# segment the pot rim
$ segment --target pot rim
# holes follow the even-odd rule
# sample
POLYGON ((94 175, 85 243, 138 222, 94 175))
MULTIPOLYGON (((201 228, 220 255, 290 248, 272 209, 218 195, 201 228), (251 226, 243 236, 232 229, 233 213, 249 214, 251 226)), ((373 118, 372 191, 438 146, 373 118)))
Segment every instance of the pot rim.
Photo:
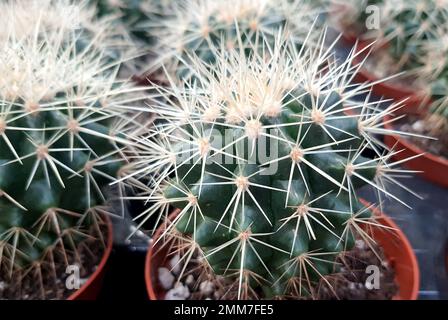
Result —
MULTIPOLYGON (((425 151, 418 146, 407 139, 395 134, 389 135, 389 136, 394 138, 398 142, 404 146, 407 149, 416 155, 423 154, 420 156, 429 160, 429 161, 438 163, 444 166, 448 167, 448 159, 441 156, 436 155, 427 151, 425 151)), ((384 124, 385 128, 389 130, 393 130, 393 127, 390 121, 393 119, 391 115, 384 115, 384 124)), ((419 115, 419 112, 407 112, 408 114, 415 115, 419 115)))
POLYGON ((95 271, 91 274, 86 282, 82 285, 80 289, 77 290, 68 297, 67 300, 77 300, 79 296, 82 296, 89 288, 94 281, 100 276, 103 271, 110 256, 112 250, 113 244, 113 228, 112 224, 111 219, 107 214, 102 214, 105 218, 108 232, 107 239, 107 244, 105 250, 101 259, 95 271))
MULTIPOLYGON (((413 249, 408 239, 404 233, 398 225, 394 222, 392 218, 388 216, 384 213, 375 205, 372 209, 373 214, 376 215, 378 220, 380 220, 382 225, 393 228, 393 232, 400 240, 400 244, 407 253, 411 261, 411 269, 415 271, 412 272, 413 278, 413 284, 411 296, 410 295, 409 300, 417 300, 418 296, 419 289, 420 283, 420 275, 418 262, 413 249)), ((370 206, 371 203, 361 198, 360 199, 361 203, 366 206, 370 206)), ((400 298, 398 293, 393 299, 400 298)), ((387 255, 385 251, 386 257, 387 255)))

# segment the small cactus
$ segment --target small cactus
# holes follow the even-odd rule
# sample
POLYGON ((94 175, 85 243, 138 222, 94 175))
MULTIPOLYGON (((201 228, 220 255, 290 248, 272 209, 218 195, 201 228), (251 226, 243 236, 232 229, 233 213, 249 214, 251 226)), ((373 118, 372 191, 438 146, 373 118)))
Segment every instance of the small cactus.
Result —
POLYGON ((443 69, 438 73, 434 73, 433 76, 436 75, 432 82, 429 83, 429 89, 428 95, 432 102, 428 110, 430 112, 427 116, 431 125, 431 128, 428 128, 432 136, 443 138, 448 135, 448 65, 445 56, 443 60, 439 60, 439 64, 444 64, 443 69))
MULTIPOLYGON (((10 2, 0 10, 1 14, 10 17, 26 17, 29 13, 33 18, 22 25, 23 20, 13 20, 8 34, 2 33, 0 52, 0 152, 0 278, 5 279, 22 279, 42 274, 42 268, 49 266, 55 274, 60 266, 53 265, 55 257, 63 257, 63 261, 82 264, 77 251, 80 243, 92 236, 104 241, 101 229, 103 214, 108 212, 106 205, 108 195, 106 187, 117 178, 124 163, 120 148, 124 142, 121 128, 132 122, 133 102, 139 99, 135 88, 125 82, 119 81, 116 76, 120 61, 111 64, 105 47, 97 42, 107 35, 87 37, 78 24, 69 26, 71 4, 66 1, 24 1, 33 7, 14 5, 10 2), (53 21, 43 19, 53 11, 61 14, 53 21), (85 45, 82 50, 78 45, 81 39, 85 45)), ((41 276, 35 283, 43 299, 47 289, 41 276)))
POLYGON ((197 250, 203 259, 205 279, 212 275, 224 276, 229 286, 227 298, 257 298, 262 291, 262 297, 298 297, 312 295, 316 283, 330 273, 337 272, 336 255, 352 247, 357 236, 371 244, 371 240, 364 228, 370 225, 379 226, 368 207, 359 202, 357 192, 361 186, 369 185, 377 192, 380 205, 384 195, 404 203, 387 190, 390 183, 403 187, 393 175, 404 170, 389 161, 395 151, 384 152, 376 134, 389 134, 381 125, 381 118, 401 106, 394 105, 385 110, 378 109, 379 101, 358 100, 360 95, 370 91, 367 84, 355 87, 350 84, 354 71, 360 66, 351 66, 357 54, 352 53, 346 60, 336 64, 331 51, 325 49, 322 36, 319 43, 298 48, 295 41, 283 34, 272 44, 270 35, 257 42, 260 47, 247 56, 241 48, 222 51, 216 48, 216 66, 212 71, 202 64, 202 57, 193 56, 191 68, 196 80, 165 88, 154 86, 161 96, 149 106, 156 115, 155 125, 147 134, 133 137, 136 156, 130 165, 129 174, 122 179, 140 179, 146 186, 135 199, 145 199, 150 207, 139 215, 141 226, 154 216, 157 223, 167 218, 173 206, 179 213, 166 219, 165 229, 158 241, 163 243, 180 242, 181 262, 187 264, 197 250), (365 150, 372 150, 373 159, 364 157, 365 150))
POLYGON ((125 57, 130 58, 136 54, 136 50, 127 31, 114 21, 115 17, 110 15, 97 18, 97 9, 91 5, 88 0, 75 1, 73 0, 25 0, 21 1, 8 0, 0 2, 0 41, 6 41, 12 36, 20 39, 26 37, 32 37, 38 24, 41 32, 37 36, 45 35, 44 31, 58 30, 59 32, 53 36, 62 37, 66 39, 72 38, 70 44, 75 40, 75 44, 78 51, 81 51, 89 47, 95 46, 99 49, 112 60, 119 60, 125 57))

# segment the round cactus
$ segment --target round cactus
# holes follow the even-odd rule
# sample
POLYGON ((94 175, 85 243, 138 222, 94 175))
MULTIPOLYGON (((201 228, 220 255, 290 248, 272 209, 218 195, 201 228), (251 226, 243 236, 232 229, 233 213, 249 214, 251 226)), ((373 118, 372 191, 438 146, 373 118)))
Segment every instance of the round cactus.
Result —
POLYGON ((0 3, 0 41, 7 41, 12 36, 18 39, 34 36, 37 24, 40 30, 39 36, 45 35, 44 31, 52 31, 59 30, 58 34, 53 36, 64 37, 67 41, 72 40, 70 44, 76 39, 75 45, 79 51, 86 49, 90 46, 94 46, 101 50, 103 54, 114 60, 118 60, 124 57, 131 57, 135 55, 136 49, 127 32, 120 24, 115 23, 115 16, 109 15, 97 18, 97 8, 91 5, 88 0, 75 1, 73 0, 27 0, 19 1, 7 0, 0 3))
MULTIPOLYGON (((121 146, 124 140, 121 129, 134 119, 130 116, 133 102, 141 98, 136 89, 126 82, 118 81, 116 76, 120 60, 112 64, 103 45, 96 45, 103 37, 83 37, 84 32, 76 27, 69 30, 58 27, 56 21, 41 23, 39 17, 49 13, 35 7, 35 19, 29 20, 25 30, 13 22, 7 37, 2 37, 0 51, 0 148, 0 278, 5 279, 11 275, 14 279, 36 275, 30 271, 48 265, 56 271, 53 259, 57 256, 65 257, 73 255, 78 260, 77 249, 81 242, 94 236, 102 239, 99 225, 102 220, 102 214, 107 212, 106 201, 108 184, 116 179, 124 162, 121 153, 121 146), (79 45, 81 40, 86 44, 82 49, 79 45)), ((3 8, 10 11, 5 16, 22 16, 18 12, 26 7, 9 5, 3 8)), ((64 27, 70 16, 64 18, 69 11, 62 10, 58 19, 64 27)), ((61 5, 69 2, 51 1, 51 3, 61 5)), ((43 299, 45 291, 42 287, 43 299)))
POLYGON ((424 60, 423 56, 425 52, 424 49, 426 44, 437 36, 437 31, 440 27, 445 29, 448 25, 448 5, 442 1, 433 0, 435 1, 405 1, 400 5, 396 6, 392 3, 388 3, 390 15, 385 30, 384 38, 390 45, 389 51, 394 59, 400 62, 403 70, 412 70, 420 66, 424 60))
MULTIPOLYGON (((157 221, 167 218, 172 207, 179 209, 177 215, 167 220, 166 227, 157 244, 173 237, 184 239, 184 246, 200 251, 212 274, 225 276, 237 289, 230 298, 254 298, 256 292, 264 297, 279 297, 312 295, 315 284, 326 275, 336 271, 335 259, 340 252, 351 249, 356 236, 372 243, 364 227, 377 225, 371 211, 359 202, 357 192, 362 185, 370 185, 378 194, 380 202, 384 194, 403 203, 386 189, 389 183, 401 185, 393 176, 404 171, 388 161, 394 151, 384 152, 376 135, 389 133, 381 125, 381 118, 400 106, 394 105, 382 111, 376 106, 382 101, 370 102, 356 98, 370 90, 368 85, 352 86, 354 54, 337 65, 330 50, 326 50, 323 42, 298 49, 294 40, 281 35, 272 46, 270 36, 257 44, 261 47, 246 56, 241 48, 222 51, 215 49, 217 60, 213 72, 202 64, 202 57, 192 57, 192 72, 197 80, 177 86, 173 83, 171 89, 155 87, 162 96, 149 107, 159 119, 146 135, 133 137, 137 155, 126 178, 140 179, 146 186, 136 199, 146 199, 150 207, 139 216, 143 224, 154 215, 157 221), (365 150, 373 150, 374 158, 365 158, 365 150)), ((185 264, 193 256, 190 251, 180 258, 185 264)))

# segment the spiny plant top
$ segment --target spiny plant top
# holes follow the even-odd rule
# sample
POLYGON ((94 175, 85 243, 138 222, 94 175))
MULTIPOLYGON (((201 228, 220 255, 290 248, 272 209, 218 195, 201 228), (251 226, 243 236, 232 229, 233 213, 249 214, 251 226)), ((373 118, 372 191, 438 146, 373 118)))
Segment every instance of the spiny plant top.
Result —
MULTIPOLYGON (((444 46, 442 41, 448 29, 448 1, 444 0, 430 0, 426 1, 412 0, 385 1, 381 0, 370 0, 366 1, 352 1, 348 6, 354 8, 353 10, 347 10, 347 15, 352 16, 354 11, 358 11, 357 21, 360 26, 365 26, 368 15, 364 9, 369 5, 375 5, 378 9, 380 22, 380 30, 375 30, 367 31, 363 38, 379 38, 380 45, 385 44, 390 54, 398 63, 399 70, 404 70, 423 71, 427 65, 434 56, 434 53, 425 49, 431 41, 437 42, 440 46, 444 46)), ((425 74, 431 76, 431 70, 425 74)))
POLYGON ((179 74, 188 72, 188 60, 190 54, 198 56, 204 61, 211 62, 215 60, 215 54, 211 48, 223 46, 230 49, 238 46, 239 40, 245 44, 254 40, 257 34, 262 33, 266 36, 270 36, 273 44, 273 35, 281 29, 287 30, 299 45, 304 41, 310 28, 321 13, 322 9, 314 5, 312 1, 303 0, 284 1, 280 0, 188 0, 186 1, 175 1, 170 4, 169 10, 171 14, 167 17, 155 19, 149 32, 153 32, 158 41, 152 50, 161 57, 154 63, 157 68, 161 62, 179 74))
MULTIPOLYGON (((136 49, 132 48, 132 44, 126 30, 114 22, 116 16, 111 15, 105 16, 99 19, 96 14, 96 8, 89 4, 87 0, 76 1, 72 0, 25 0, 21 1, 9 0, 5 0, 0 3, 0 43, 12 38, 21 39, 34 36, 35 31, 38 25, 40 31, 53 31, 58 30, 65 37, 67 41, 71 41, 75 34, 77 41, 76 45, 79 50, 84 49, 87 45, 97 46, 114 59, 119 59, 121 55, 126 54, 130 57, 136 49)), ((38 36, 46 35, 41 32, 38 36)))
POLYGON ((154 86, 160 93, 160 99, 149 106, 158 118, 155 125, 145 136, 133 137, 136 154, 130 165, 130 173, 122 179, 140 180, 147 185, 136 198, 146 200, 149 206, 138 218, 144 223, 153 218, 157 221, 165 220, 173 207, 179 209, 178 214, 170 219, 159 241, 169 243, 171 238, 183 241, 181 263, 187 263, 197 248, 203 255, 204 270, 224 276, 235 285, 226 298, 294 297, 312 294, 316 281, 335 270, 335 257, 342 251, 350 249, 358 235, 371 244, 371 239, 363 228, 370 225, 378 225, 369 209, 359 202, 357 192, 362 185, 370 185, 377 194, 380 202, 384 195, 404 203, 387 190, 390 183, 407 189, 396 180, 396 176, 409 172, 398 167, 401 162, 388 162, 395 151, 381 151, 382 143, 374 136, 389 133, 381 124, 382 117, 400 106, 395 105, 381 112, 376 106, 382 101, 355 100, 358 96, 369 92, 369 85, 350 86, 354 73, 360 66, 353 66, 354 54, 337 65, 330 48, 326 50, 321 36, 317 46, 304 44, 299 51, 294 41, 279 35, 274 46, 269 38, 259 42, 260 47, 247 56, 241 48, 218 53, 214 72, 204 65, 200 57, 193 58, 192 70, 196 82, 176 86, 173 79, 171 88, 154 86), (365 158, 364 151, 373 150, 374 158, 365 158))
POLYGON ((36 23, 34 31, 19 38, 14 33, 0 45, 0 162, 0 276, 13 275, 33 267, 39 268, 51 259, 60 254, 66 257, 68 252, 76 251, 79 242, 92 235, 92 225, 98 233, 99 212, 106 212, 106 196, 104 188, 120 174, 120 168, 123 164, 120 149, 124 139, 118 135, 122 128, 133 121, 132 110, 142 95, 128 83, 117 80, 116 75, 120 61, 110 64, 105 52, 90 42, 82 51, 77 48, 79 34, 75 31, 68 37, 62 29, 50 30, 36 23))

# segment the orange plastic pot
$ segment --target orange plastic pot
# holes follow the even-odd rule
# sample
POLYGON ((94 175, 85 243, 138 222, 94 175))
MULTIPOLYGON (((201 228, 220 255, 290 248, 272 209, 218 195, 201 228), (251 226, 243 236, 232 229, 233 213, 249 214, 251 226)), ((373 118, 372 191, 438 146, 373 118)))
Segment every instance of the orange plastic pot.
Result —
POLYGON ((113 229, 111 221, 109 217, 106 214, 105 217, 107 225, 107 232, 106 247, 102 258, 97 268, 93 274, 89 278, 86 283, 80 287, 77 291, 70 295, 67 300, 96 300, 99 294, 102 287, 103 281, 104 276, 106 271, 107 263, 111 253, 113 244, 113 229))
MULTIPOLYGON (((378 216, 378 220, 381 224, 394 230, 373 227, 369 228, 373 238, 383 249, 389 263, 394 267, 396 275, 396 281, 399 287, 399 291, 393 300, 417 300, 419 284, 419 269, 415 255, 409 242, 404 234, 392 220, 381 213, 378 209, 374 209, 374 214, 378 216)), ((157 241, 163 232, 164 228, 160 227, 156 231, 153 238, 155 245, 151 245, 146 257, 145 270, 145 278, 147 291, 148 295, 151 300, 163 300, 167 292, 160 286, 157 275, 158 268, 168 264, 168 248, 160 245, 157 241)), ((180 212, 176 209, 169 217, 171 220, 180 212)), ((361 200, 366 205, 370 205, 366 202, 361 200)))
MULTIPOLYGON (((385 135, 385 143, 390 149, 403 150, 392 157, 396 160, 400 160, 419 155, 421 156, 405 162, 403 166, 411 170, 422 171, 417 174, 430 181, 444 187, 448 187, 448 159, 429 153, 427 153, 407 139, 396 135, 385 135)), ((384 128, 391 130, 393 129, 391 122, 392 116, 388 115, 384 117, 384 128)), ((403 113, 415 115, 422 115, 423 113, 419 111, 399 110, 403 113)))
MULTIPOLYGON (((388 217, 377 208, 373 208, 374 215, 377 216, 377 221, 382 225, 390 229, 375 227, 369 229, 372 233, 372 237, 383 250, 388 261, 395 270, 395 280, 399 288, 399 293, 392 299, 397 300, 416 300, 418 297, 420 278, 418 263, 416 257, 407 237, 391 218, 388 217)), ((360 200, 366 206, 370 205, 367 201, 360 200)))

